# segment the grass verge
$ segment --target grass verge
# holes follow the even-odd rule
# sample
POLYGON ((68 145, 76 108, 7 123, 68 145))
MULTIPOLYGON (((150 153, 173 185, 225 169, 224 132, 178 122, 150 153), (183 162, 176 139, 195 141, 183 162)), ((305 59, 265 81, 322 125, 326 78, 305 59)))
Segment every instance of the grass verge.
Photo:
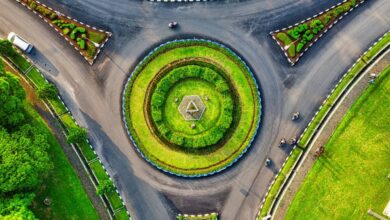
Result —
POLYGON ((37 218, 42 219, 62 219, 65 217, 69 219, 99 219, 98 215, 73 168, 67 159, 60 145, 41 117, 29 103, 25 103, 25 108, 28 114, 35 119, 34 126, 41 127, 48 139, 50 146, 49 151, 49 155, 55 167, 50 172, 37 193, 33 203, 32 209, 37 218), (52 204, 49 206, 44 205, 43 200, 47 197, 52 200, 52 204))
POLYGON ((390 122, 390 98, 389 94, 390 88, 390 65, 384 71, 374 84, 367 88, 363 94, 353 105, 341 122, 328 142, 325 146, 325 154, 316 161, 293 200, 286 214, 286 219, 323 219, 328 218, 330 212, 333 219, 362 219, 368 217, 367 210, 372 209, 378 213, 382 212, 390 196, 390 184, 386 176, 390 173, 390 156, 389 151, 390 147, 388 139, 390 135, 390 122))
MULTIPOLYGON (((329 112, 331 108, 337 101, 342 93, 353 80, 365 67, 368 61, 372 61, 379 53, 381 51, 389 45, 390 41, 390 35, 388 31, 379 41, 375 44, 359 59, 352 68, 350 68, 344 77, 336 87, 334 91, 328 98, 319 110, 317 114, 313 119, 304 132, 298 142, 298 146, 304 150, 305 150, 315 133, 319 128, 320 125, 325 118, 329 112)), ((270 191, 266 197, 262 207, 259 212, 258 218, 266 216, 270 211, 275 199, 280 192, 280 188, 282 184, 278 186, 271 186, 270 191)), ((280 175, 276 177, 275 182, 284 182, 285 178, 280 175), (283 181, 278 180, 280 177, 283 181)), ((293 163, 300 157, 290 157, 286 163, 293 163)))
MULTIPOLYGON (((59 119, 63 124, 65 128, 65 133, 70 128, 78 126, 67 109, 61 99, 59 97, 52 100, 45 100, 48 105, 52 108, 59 119)), ((36 67, 32 67, 32 69, 28 73, 24 75, 27 80, 31 82, 35 88, 40 88, 48 83, 36 67)), ((84 157, 87 162, 93 160, 97 158, 97 156, 91 148, 86 140, 77 146, 81 152, 81 156, 84 157)), ((15 65, 18 70, 22 72, 23 69, 27 70, 32 64, 17 52, 17 56, 13 57, 7 57, 7 60, 11 61, 15 65)), ((97 161, 94 161, 99 163, 99 166, 95 163, 93 171, 99 173, 99 181, 108 179, 108 176, 105 172, 101 164, 97 161)), ((117 206, 118 200, 121 200, 119 194, 115 193, 111 193, 110 197, 109 202, 113 201, 117 206)), ((49 218, 41 217, 44 219, 62 219, 67 215, 62 214, 62 217, 58 217, 61 216, 53 213, 54 217, 50 214, 49 218)), ((37 210, 40 211, 44 214, 48 215, 49 211, 45 210, 37 210)), ((58 193, 63 189, 67 192, 65 187, 58 187, 58 193)), ((121 219, 129 219, 129 216, 126 214, 127 218, 124 218, 125 215, 120 215, 121 219)), ((89 218, 72 218, 73 219, 94 219, 93 217, 89 218)), ((67 173, 63 173, 64 177, 68 178, 67 173)), ((64 200, 64 205, 68 202, 64 200)), ((42 205, 43 199, 40 201, 42 205)), ((68 197, 72 199, 74 197, 68 197)))

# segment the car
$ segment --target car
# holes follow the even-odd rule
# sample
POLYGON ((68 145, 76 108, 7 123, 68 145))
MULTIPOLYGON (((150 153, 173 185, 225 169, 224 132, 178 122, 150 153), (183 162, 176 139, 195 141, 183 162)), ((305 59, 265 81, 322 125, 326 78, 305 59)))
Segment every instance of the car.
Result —
POLYGON ((20 49, 24 52, 29 54, 34 47, 33 45, 25 40, 24 39, 13 32, 10 32, 7 39, 14 45, 20 49))
POLYGON ((296 112, 292 114, 292 121, 298 120, 300 117, 300 112, 296 112))
POLYGON ((175 21, 173 21, 169 23, 168 26, 170 28, 174 28, 179 24, 175 21))

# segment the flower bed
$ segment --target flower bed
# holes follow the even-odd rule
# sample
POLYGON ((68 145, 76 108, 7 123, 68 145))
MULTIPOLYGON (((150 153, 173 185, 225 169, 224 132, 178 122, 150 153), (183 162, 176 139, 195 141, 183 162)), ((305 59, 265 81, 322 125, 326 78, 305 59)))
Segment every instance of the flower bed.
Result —
POLYGON ((62 36, 86 59, 91 66, 100 52, 100 51, 107 41, 112 34, 103 30, 99 30, 69 17, 35 0, 16 0, 30 10, 37 14, 47 23, 52 27, 62 36))
POLYGON ((363 0, 345 0, 345 1, 326 10, 312 17, 294 25, 270 33, 272 37, 278 44, 284 52, 285 55, 290 63, 294 65, 308 48, 312 46, 315 42, 335 24, 352 10, 359 5, 365 1, 363 0))

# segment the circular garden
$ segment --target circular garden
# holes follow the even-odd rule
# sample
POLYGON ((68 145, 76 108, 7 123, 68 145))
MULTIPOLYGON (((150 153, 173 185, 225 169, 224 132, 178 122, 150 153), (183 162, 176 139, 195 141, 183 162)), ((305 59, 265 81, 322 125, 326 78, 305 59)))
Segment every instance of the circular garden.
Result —
POLYGON ((175 175, 190 177, 210 175, 224 169, 234 163, 249 147, 257 131, 259 125, 261 112, 260 96, 256 82, 250 70, 242 60, 233 52, 225 46, 211 41, 190 39, 174 41, 162 44, 147 55, 134 70, 125 87, 123 98, 123 114, 128 133, 138 151, 143 157, 157 168, 175 175))

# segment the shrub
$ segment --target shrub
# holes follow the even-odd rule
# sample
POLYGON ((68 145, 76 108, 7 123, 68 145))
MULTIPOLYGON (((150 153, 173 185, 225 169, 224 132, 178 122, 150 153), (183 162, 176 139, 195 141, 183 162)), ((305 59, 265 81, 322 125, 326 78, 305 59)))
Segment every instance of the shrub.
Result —
POLYGON ((298 43, 296 50, 297 52, 301 52, 305 44, 304 45, 301 41, 300 43, 298 43))
POLYGON ((30 6, 31 9, 35 10, 37 6, 37 3, 35 2, 31 2, 29 6, 30 6))
POLYGON ((70 32, 70 29, 68 28, 64 28, 63 30, 63 34, 66 35, 70 32))
POLYGON ((76 39, 76 35, 79 33, 85 33, 86 29, 82 27, 78 27, 74 28, 70 35, 70 37, 73 41, 74 40, 76 39))
POLYGON ((85 48, 85 40, 81 39, 82 38, 77 38, 77 43, 82 50, 86 49, 85 48))
POLYGON ((58 17, 56 13, 52 12, 54 13, 51 13, 50 18, 52 20, 54 20, 58 17))
POLYGON ((156 126, 161 136, 169 142, 173 144, 190 148, 197 148, 209 146, 218 143, 224 135, 227 130, 230 126, 233 120, 233 100, 230 94, 230 88, 224 78, 212 69, 195 65, 186 65, 188 66, 179 67, 166 74, 157 84, 153 92, 151 100, 151 110, 150 115, 156 126), (214 84, 216 90, 224 96, 223 103, 223 107, 220 118, 219 117, 216 126, 205 132, 200 136, 192 137, 184 136, 180 132, 172 131, 166 126, 163 117, 162 108, 166 101, 167 94, 171 87, 185 78, 200 78, 210 83, 214 84))
POLYGON ((44 99, 56 99, 57 97, 58 92, 56 87, 52 84, 45 84, 44 87, 38 89, 37 92, 39 98, 44 99))
POLYGON ((290 38, 283 32, 278 32, 280 33, 277 33, 276 37, 283 42, 284 45, 288 45, 292 42, 290 38))
POLYGON ((67 139, 68 143, 75 144, 81 143, 87 139, 88 133, 86 129, 84 128, 77 127, 73 127, 68 130, 68 132, 67 139))
POLYGON ((96 192, 97 195, 102 195, 113 192, 115 191, 115 187, 111 180, 107 179, 102 181, 101 181, 97 187, 96 192))

